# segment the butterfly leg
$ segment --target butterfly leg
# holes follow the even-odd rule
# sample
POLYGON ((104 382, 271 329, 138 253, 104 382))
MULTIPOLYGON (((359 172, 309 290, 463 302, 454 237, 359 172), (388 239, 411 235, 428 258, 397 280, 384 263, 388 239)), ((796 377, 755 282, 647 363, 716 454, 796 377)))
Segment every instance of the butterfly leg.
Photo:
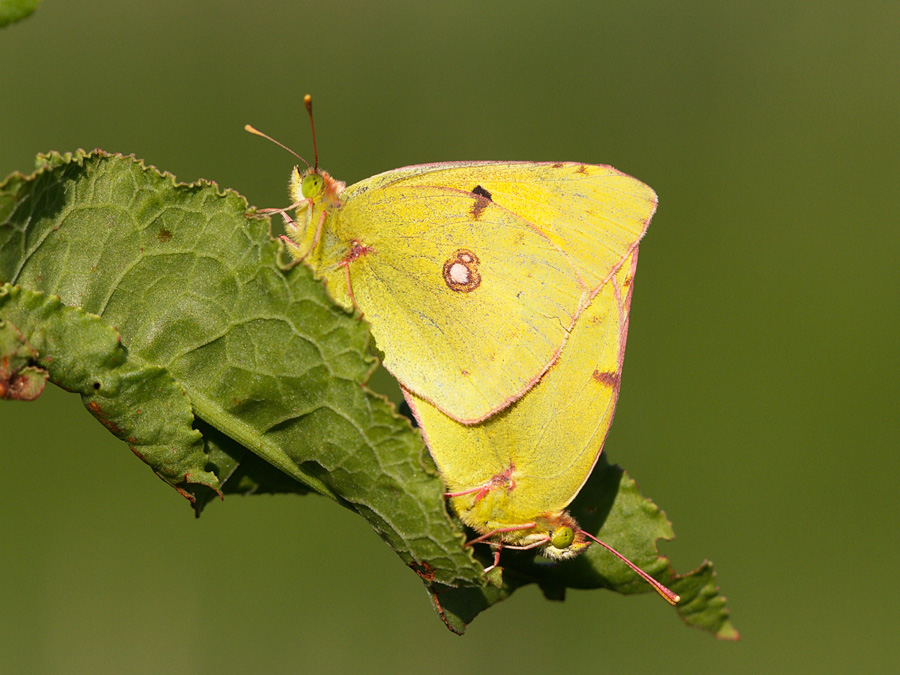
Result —
POLYGON ((283 208, 265 208, 256 210, 254 213, 246 213, 245 217, 249 218, 264 217, 276 214, 284 215, 287 211, 295 209, 303 203, 303 202, 291 204, 290 206, 283 208))
POLYGON ((256 214, 265 215, 270 215, 275 213, 279 213, 283 214, 288 211, 293 210, 299 206, 304 202, 300 201, 283 208, 269 208, 259 209, 256 214))
POLYGON ((509 467, 504 471, 492 477, 489 481, 482 485, 472 488, 456 492, 444 493, 446 498, 456 497, 474 493, 477 493, 473 503, 477 503, 482 499, 491 491, 495 489, 502 488, 508 492, 514 490, 516 483, 512 475, 515 469, 515 464, 511 461, 509 467))
POLYGON ((551 540, 550 536, 546 536, 546 537, 539 540, 526 545, 507 545, 506 547, 511 549, 520 550, 527 550, 541 546, 547 543, 551 540))
POLYGON ((536 523, 527 523, 525 524, 496 529, 475 539, 469 541, 464 545, 469 546, 479 543, 487 542, 493 548, 493 560, 492 564, 484 569, 484 573, 487 573, 499 566, 501 552, 503 548, 509 548, 519 550, 525 550, 545 545, 550 540, 549 536, 540 540, 524 546, 513 545, 507 544, 501 541, 486 541, 491 537, 506 532, 511 532, 529 529, 536 526, 536 523))
MULTIPOLYGON (((319 221, 316 227, 315 235, 311 246, 309 251, 314 251, 317 247, 319 243, 324 223, 326 219, 326 212, 324 210, 320 214, 319 221)), ((310 208, 309 215, 312 211, 310 208)))
POLYGON ((450 498, 468 495, 469 494, 477 493, 473 503, 477 503, 486 496, 489 491, 494 487, 490 484, 484 485, 469 489, 456 492, 450 492, 444 493, 444 498, 450 498))
POLYGON ((486 574, 499 566, 500 555, 502 548, 502 544, 497 544, 494 548, 493 559, 493 563, 487 567, 482 571, 486 574))
POLYGON ((298 245, 291 239, 286 235, 281 235, 280 239, 284 242, 285 246, 292 257, 295 261, 299 261, 304 257, 302 251, 298 245))
MULTIPOLYGON (((365 245, 358 240, 353 240, 350 245, 349 251, 338 265, 344 267, 347 287, 347 294, 351 301, 353 306, 359 313, 359 319, 363 319, 363 313, 358 304, 353 292, 350 271, 350 264, 361 257, 374 252, 373 248, 365 245)), ((318 229, 321 229, 321 221, 318 229)), ((318 237, 318 231, 316 236, 318 237)))
POLYGON ((303 251, 298 240, 303 239, 303 232, 308 232, 309 222, 312 216, 310 210, 306 211, 307 226, 302 230, 295 220, 286 213, 287 209, 282 210, 271 210, 274 212, 280 213, 285 222, 285 227, 288 233, 288 237, 294 244, 288 247, 295 259, 302 260, 313 251, 315 250, 318 245, 326 215, 325 211, 320 214, 319 221, 316 227, 314 238, 307 250, 303 251))
MULTIPOLYGON (((536 522, 514 525, 502 528, 498 528, 465 543, 466 546, 470 546, 475 544, 484 542, 497 534, 501 534, 509 532, 516 532, 533 528, 537 526, 536 522)), ((532 548, 532 545, 522 547, 505 545, 510 548, 519 548, 523 549, 532 548)), ((540 545, 545 542, 539 542, 535 545, 540 545)))
POLYGON ((352 288, 349 266, 349 261, 345 260, 340 263, 340 266, 344 268, 347 288, 347 293, 352 303, 353 307, 359 314, 358 319, 360 320, 363 318, 363 314, 355 298, 352 288))

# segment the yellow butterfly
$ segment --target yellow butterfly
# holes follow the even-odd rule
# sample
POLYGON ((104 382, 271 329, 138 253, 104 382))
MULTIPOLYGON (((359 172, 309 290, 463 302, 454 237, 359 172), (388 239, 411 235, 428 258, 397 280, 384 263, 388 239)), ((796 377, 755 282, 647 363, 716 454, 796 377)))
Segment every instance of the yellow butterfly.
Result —
POLYGON ((451 505, 464 523, 482 535, 473 542, 486 541, 494 543, 498 561, 500 548, 538 548, 551 559, 566 559, 580 554, 593 540, 610 550, 650 583, 665 599, 675 604, 679 597, 651 578, 616 551, 580 529, 573 517, 565 510, 587 480, 599 456, 613 417, 618 394, 627 331, 632 282, 637 259, 636 248, 610 282, 602 286, 578 320, 560 357, 532 390, 505 410, 476 425, 467 426, 455 422, 416 394, 404 392, 448 488, 451 505))
POLYGON ((291 254, 309 265, 325 282, 334 300, 348 308, 357 307, 370 324, 385 366, 403 386, 462 424, 479 422, 508 406, 536 384, 557 359, 572 327, 596 291, 611 278, 640 241, 656 208, 656 196, 648 186, 610 167, 569 162, 457 162, 406 167, 377 175, 347 188, 315 165, 301 172, 296 166, 289 185, 293 204, 284 210, 291 254), (297 209, 292 220, 285 211, 297 209))

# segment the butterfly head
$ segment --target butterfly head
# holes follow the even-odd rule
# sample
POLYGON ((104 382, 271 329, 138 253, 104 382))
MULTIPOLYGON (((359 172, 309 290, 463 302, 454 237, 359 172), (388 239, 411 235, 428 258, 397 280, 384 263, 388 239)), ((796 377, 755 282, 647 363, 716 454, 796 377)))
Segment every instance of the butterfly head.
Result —
MULTIPOLYGON (((307 199, 315 199, 323 190, 325 183, 323 176, 314 170, 313 172, 306 172, 301 180, 300 187, 300 191, 303 197, 307 199)), ((295 171, 298 169, 295 166, 295 171)))
POLYGON ((340 206, 340 195, 345 187, 345 183, 334 179, 325 170, 312 167, 302 171, 296 165, 291 175, 289 189, 292 203, 302 207, 305 204, 316 206, 326 209, 340 206))
POLYGON ((563 560, 573 558, 579 555, 591 544, 586 537, 576 521, 566 510, 558 513, 544 515, 538 522, 538 527, 545 530, 546 543, 540 550, 544 556, 553 560, 563 560))

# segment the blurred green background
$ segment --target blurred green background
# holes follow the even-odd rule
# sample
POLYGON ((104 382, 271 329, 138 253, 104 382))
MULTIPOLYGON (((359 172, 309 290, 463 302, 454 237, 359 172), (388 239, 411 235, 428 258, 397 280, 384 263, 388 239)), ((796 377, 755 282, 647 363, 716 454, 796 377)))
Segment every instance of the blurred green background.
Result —
POLYGON ((860 2, 708 2, 436 3, 163 1, 140 3, 45 1, 33 16, 0 32, 0 174, 30 170, 36 152, 99 147, 138 156, 188 182, 204 177, 237 190, 258 206, 284 206, 291 156, 240 129, 248 121, 309 156, 312 150, 300 97, 314 94, 321 165, 348 183, 398 166, 441 160, 490 159, 574 160, 611 164, 656 188, 661 206, 640 251, 622 396, 606 450, 673 519, 678 539, 661 547, 681 572, 711 558, 743 639, 731 645, 685 627, 657 596, 626 598, 603 592, 570 592, 565 603, 549 603, 532 587, 480 616, 461 639, 448 632, 433 613, 420 582, 360 519, 319 497, 229 498, 194 521, 189 506, 88 415, 76 397, 54 389, 32 404, 0 403, 0 603, 0 672, 295 672, 301 670, 411 672, 810 673, 897 672, 900 656, 898 384, 900 93, 900 4, 860 2))

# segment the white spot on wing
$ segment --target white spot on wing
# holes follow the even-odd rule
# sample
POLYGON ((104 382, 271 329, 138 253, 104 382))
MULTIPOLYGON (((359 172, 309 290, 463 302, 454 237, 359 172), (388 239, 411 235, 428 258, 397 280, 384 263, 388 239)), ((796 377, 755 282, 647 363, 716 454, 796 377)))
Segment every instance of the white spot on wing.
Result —
POLYGON ((463 264, 458 262, 452 265, 450 269, 450 276, 454 283, 461 284, 468 284, 470 277, 470 273, 468 268, 463 264))

